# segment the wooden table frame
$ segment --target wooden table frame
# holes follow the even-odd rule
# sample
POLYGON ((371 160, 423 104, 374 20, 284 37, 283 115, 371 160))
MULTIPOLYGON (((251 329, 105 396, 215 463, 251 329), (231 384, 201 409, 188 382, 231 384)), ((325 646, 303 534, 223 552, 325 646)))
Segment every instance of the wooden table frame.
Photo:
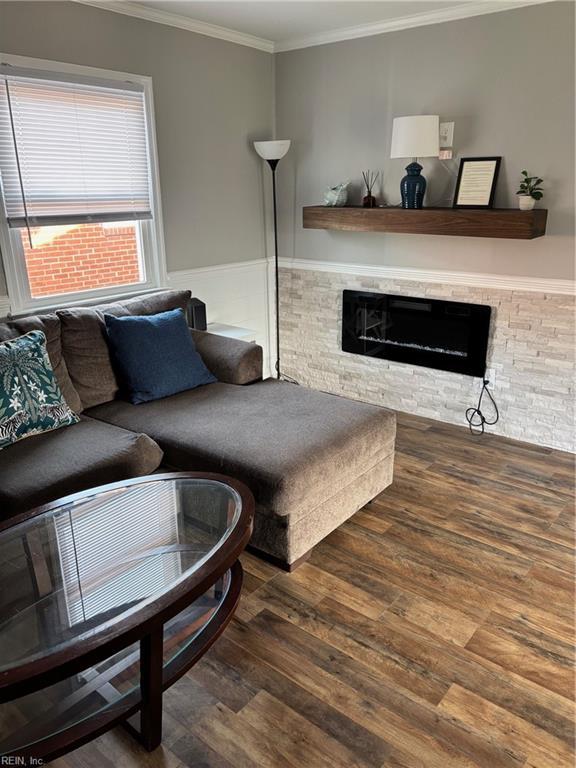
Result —
POLYGON ((235 479, 215 473, 179 472, 153 475, 115 483, 81 492, 23 514, 0 525, 0 533, 16 525, 69 504, 93 497, 97 493, 160 481, 193 479, 218 481, 234 489, 241 498, 241 509, 237 523, 220 548, 196 571, 153 601, 134 611, 116 624, 95 628, 73 644, 42 657, 0 672, 0 704, 40 690, 74 675, 103 661, 136 642, 140 643, 140 688, 123 697, 118 705, 81 721, 61 732, 40 739, 29 747, 4 755, 32 759, 52 760, 89 741, 121 722, 150 752, 160 745, 162 736, 162 694, 198 660, 218 638, 231 619, 239 601, 242 582, 242 568, 237 559, 250 540, 254 510, 254 499, 248 488, 235 479), (182 653, 163 667, 163 625, 201 597, 229 570, 230 582, 226 595, 207 625, 182 653), (140 727, 127 720, 140 710, 140 727))

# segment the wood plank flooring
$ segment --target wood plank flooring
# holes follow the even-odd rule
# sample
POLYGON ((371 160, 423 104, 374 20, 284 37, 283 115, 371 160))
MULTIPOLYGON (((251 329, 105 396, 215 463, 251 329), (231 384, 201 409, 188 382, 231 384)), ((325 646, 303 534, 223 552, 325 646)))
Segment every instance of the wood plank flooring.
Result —
POLYGON ((465 429, 400 414, 394 485, 316 547, 310 560, 290 576, 246 553, 243 559, 246 575, 242 602, 234 621, 206 657, 165 695, 164 746, 148 755, 119 728, 52 764, 56 768, 411 768, 568 768, 574 765, 573 652, 574 624, 574 461, 571 455, 491 436, 473 437, 465 429))

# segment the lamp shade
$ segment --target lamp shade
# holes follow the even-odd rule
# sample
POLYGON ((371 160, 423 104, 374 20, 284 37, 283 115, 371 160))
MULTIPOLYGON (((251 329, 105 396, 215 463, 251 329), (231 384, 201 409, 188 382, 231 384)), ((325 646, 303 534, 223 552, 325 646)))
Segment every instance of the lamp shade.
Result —
POLYGON ((291 141, 289 140, 272 140, 268 141, 254 141, 254 148, 260 157, 266 160, 278 160, 285 156, 290 147, 291 141))
POLYGON ((394 118, 392 136, 390 158, 398 158, 439 157, 439 115, 419 115, 394 118))

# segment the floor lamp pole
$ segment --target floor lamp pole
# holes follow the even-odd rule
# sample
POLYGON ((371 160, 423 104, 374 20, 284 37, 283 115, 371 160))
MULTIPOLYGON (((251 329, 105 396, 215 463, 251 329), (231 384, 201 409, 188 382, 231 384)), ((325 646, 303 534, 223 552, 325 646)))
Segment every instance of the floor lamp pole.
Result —
POLYGON ((279 160, 287 154, 291 144, 291 140, 269 140, 267 141, 254 141, 254 148, 258 155, 267 162, 271 170, 272 174, 273 209, 275 276, 276 350, 276 358, 275 367, 277 380, 281 378, 280 359, 280 323, 279 264, 278 241, 277 204, 276 179, 276 171, 279 160))
POLYGON ((274 246, 275 262, 275 310, 276 332, 276 361, 275 365, 276 373, 276 378, 280 380, 280 330, 279 307, 279 266, 278 243, 277 220, 276 178, 276 168, 278 163, 278 159, 269 159, 268 162, 272 171, 273 203, 274 246))

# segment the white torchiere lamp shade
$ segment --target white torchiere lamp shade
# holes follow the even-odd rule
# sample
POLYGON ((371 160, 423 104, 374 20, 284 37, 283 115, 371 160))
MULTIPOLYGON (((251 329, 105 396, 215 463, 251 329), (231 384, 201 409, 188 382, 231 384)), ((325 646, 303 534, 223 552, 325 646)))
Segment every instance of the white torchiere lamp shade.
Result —
POLYGON ((417 158, 430 157, 438 157, 440 149, 439 144, 439 115, 419 115, 394 118, 393 123, 390 158, 412 158, 412 162, 406 167, 407 175, 402 179, 400 187, 403 208, 422 208, 426 187, 426 180, 421 174, 422 166, 417 162, 417 158))
POLYGON ((279 160, 285 156, 290 147, 291 141, 289 140, 272 140, 268 141, 254 141, 254 147, 259 156, 263 159, 268 160, 279 160))
POLYGON ((420 115, 394 118, 392 136, 390 158, 398 158, 439 157, 439 115, 420 115))

